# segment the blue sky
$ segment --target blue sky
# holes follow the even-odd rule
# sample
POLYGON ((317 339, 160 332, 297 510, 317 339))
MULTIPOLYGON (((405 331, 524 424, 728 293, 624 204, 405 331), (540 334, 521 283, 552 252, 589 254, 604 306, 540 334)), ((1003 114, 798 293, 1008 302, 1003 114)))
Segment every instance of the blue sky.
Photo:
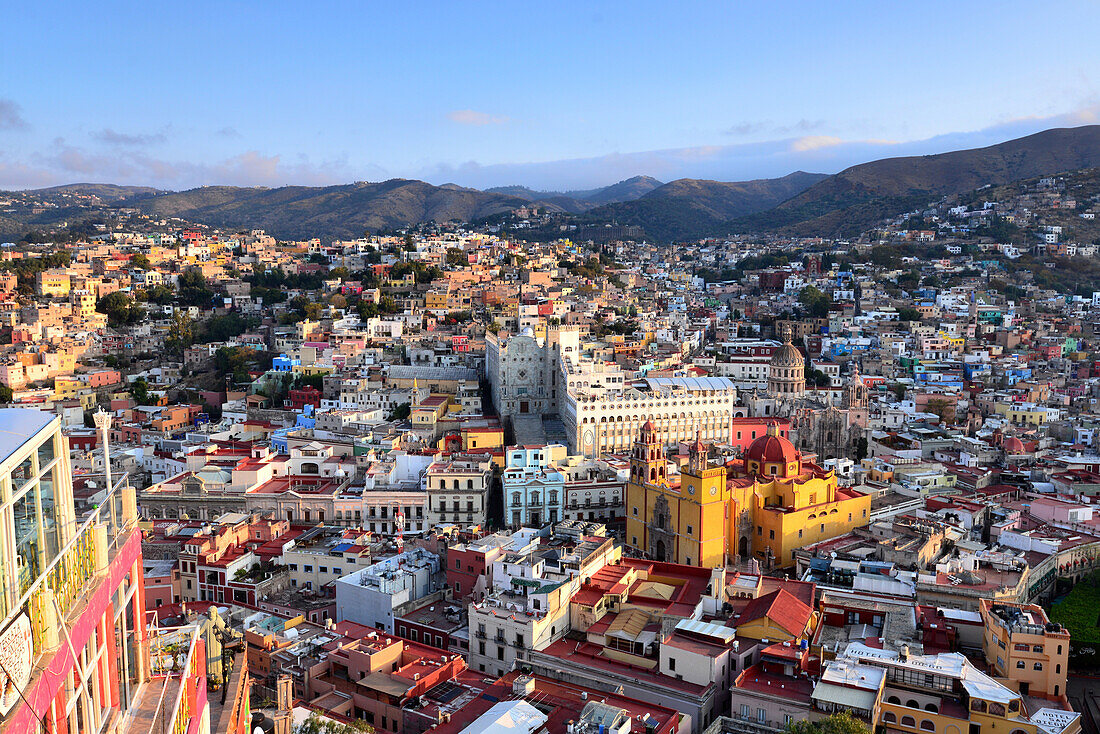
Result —
POLYGON ((275 2, 213 3, 26 3, 6 15, 0 54, 0 187, 23 188, 79 181, 144 184, 176 189, 207 184, 267 185, 318 184, 405 177, 482 187, 517 183, 551 189, 586 188, 645 173, 666 180, 687 176, 735 180, 782 175, 798 169, 831 172, 868 159, 984 145, 1050 127, 1100 122, 1100 5, 1093 2, 649 2, 275 2))

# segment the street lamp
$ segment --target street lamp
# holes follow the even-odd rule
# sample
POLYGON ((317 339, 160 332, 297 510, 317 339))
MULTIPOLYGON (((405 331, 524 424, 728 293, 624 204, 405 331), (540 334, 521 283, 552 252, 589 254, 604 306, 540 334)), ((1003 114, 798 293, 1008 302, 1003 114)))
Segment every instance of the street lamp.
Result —
POLYGON ((107 499, 113 528, 118 526, 118 520, 116 513, 114 499, 112 495, 112 476, 109 446, 109 431, 112 420, 112 415, 100 408, 93 417, 96 428, 100 431, 104 454, 105 476, 107 491, 107 499))

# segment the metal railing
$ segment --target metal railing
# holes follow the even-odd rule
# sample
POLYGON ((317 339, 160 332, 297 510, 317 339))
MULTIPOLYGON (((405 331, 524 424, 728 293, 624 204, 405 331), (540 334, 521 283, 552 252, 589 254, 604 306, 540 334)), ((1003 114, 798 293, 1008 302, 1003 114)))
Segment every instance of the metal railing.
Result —
POLYGON ((163 683, 149 730, 156 734, 186 734, 193 714, 192 708, 198 685, 205 685, 205 656, 196 655, 201 638, 201 629, 197 624, 180 627, 159 628, 155 630, 156 640, 152 641, 150 674, 153 680, 161 679, 163 683), (179 684, 172 699, 166 701, 165 696, 171 687, 168 682, 177 679, 179 684), (181 664, 180 659, 182 644, 187 643, 186 653, 181 664))
POLYGON ((67 616, 101 569, 97 568, 97 541, 95 529, 106 524, 107 560, 111 561, 136 525, 136 512, 128 518, 123 494, 133 491, 129 484, 129 473, 123 475, 109 492, 102 503, 93 510, 78 528, 74 535, 38 577, 32 581, 12 608, 19 609, 27 605, 31 611, 32 633, 36 650, 44 650, 48 647, 46 637, 49 620, 48 608, 51 604, 47 590, 51 591, 62 616, 67 616))

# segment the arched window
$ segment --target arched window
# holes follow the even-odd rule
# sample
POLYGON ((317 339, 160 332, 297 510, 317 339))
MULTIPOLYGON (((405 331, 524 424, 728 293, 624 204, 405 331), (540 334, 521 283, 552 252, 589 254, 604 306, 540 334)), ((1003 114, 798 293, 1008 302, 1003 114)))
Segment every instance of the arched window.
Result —
POLYGON ((454 478, 453 483, 453 489, 458 491, 459 487, 459 480, 454 478))
POLYGON ((921 721, 920 726, 921 729, 927 731, 935 731, 935 725, 932 720, 925 719, 921 721))
POLYGON ((884 720, 888 723, 896 723, 897 719, 896 715, 892 712, 887 711, 884 715, 884 720))
POLYGON ((472 479, 468 479, 467 482, 467 489, 471 489, 471 491, 474 487, 474 483, 472 479))
MULTIPOLYGON (((900 699, 896 696, 888 696, 887 703, 891 704, 900 705, 900 699)), ((811 515, 810 517, 812 518, 815 516, 811 515)))
POLYGON ((906 706, 910 708, 919 709, 920 707, 919 703, 915 699, 910 699, 906 701, 906 706))
POLYGON ((911 716, 903 716, 901 720, 901 725, 908 727, 915 727, 916 723, 915 718, 911 716))
POLYGON ((924 705, 924 710, 935 713, 938 713, 938 706, 934 703, 928 703, 924 705))

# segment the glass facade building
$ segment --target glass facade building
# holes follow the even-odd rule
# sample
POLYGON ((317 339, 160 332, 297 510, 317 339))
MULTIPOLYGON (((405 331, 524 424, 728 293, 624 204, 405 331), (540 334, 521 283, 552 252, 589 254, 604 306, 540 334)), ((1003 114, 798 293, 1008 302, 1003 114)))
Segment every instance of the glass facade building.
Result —
POLYGON ((0 734, 149 731, 152 724, 177 734, 202 734, 209 731, 204 675, 188 683, 185 673, 194 658, 205 655, 199 634, 187 636, 183 654, 187 664, 157 668, 149 653, 161 631, 149 623, 144 603, 141 546, 134 492, 125 478, 96 497, 97 507, 85 517, 75 516, 68 444, 55 415, 28 409, 0 409, 0 698, 0 734))

